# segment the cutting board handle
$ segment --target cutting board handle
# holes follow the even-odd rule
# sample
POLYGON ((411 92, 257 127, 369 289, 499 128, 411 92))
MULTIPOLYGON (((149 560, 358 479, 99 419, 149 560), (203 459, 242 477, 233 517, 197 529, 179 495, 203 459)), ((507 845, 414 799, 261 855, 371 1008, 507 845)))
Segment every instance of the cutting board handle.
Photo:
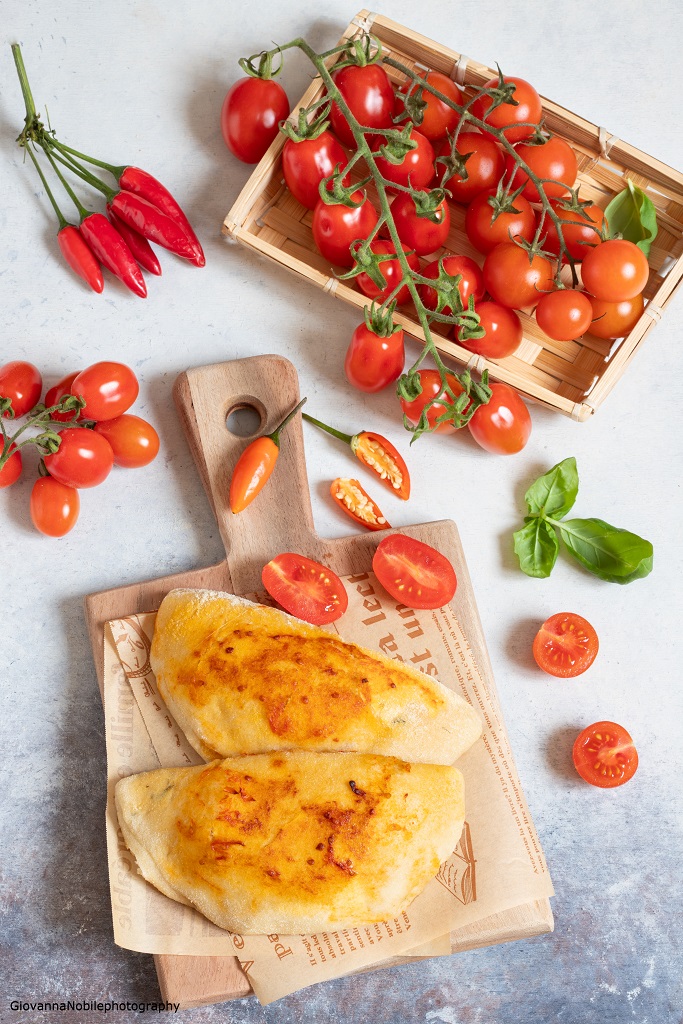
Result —
POLYGON ((235 591, 241 593, 261 589, 261 571, 265 563, 282 551, 306 551, 315 537, 305 461, 301 415, 297 415, 287 426, 281 437, 280 454, 270 481, 249 507, 237 515, 231 513, 228 502, 230 481, 235 464, 248 443, 255 437, 272 432, 300 400, 298 378, 293 364, 281 356, 264 355, 190 369, 178 377, 174 389, 174 396, 192 452, 219 526, 235 591), (260 425, 251 437, 235 436, 225 423, 231 411, 246 407, 255 409, 261 418, 260 425))

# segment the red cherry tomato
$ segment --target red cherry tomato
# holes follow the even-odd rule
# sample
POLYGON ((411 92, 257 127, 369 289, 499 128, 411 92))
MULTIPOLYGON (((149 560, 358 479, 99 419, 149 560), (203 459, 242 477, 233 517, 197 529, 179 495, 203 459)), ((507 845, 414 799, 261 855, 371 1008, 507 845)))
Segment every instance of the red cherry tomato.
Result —
POLYGON ((315 625, 322 625, 338 620, 348 607, 348 597, 342 581, 331 569, 302 555, 291 553, 282 553, 268 563, 262 571, 262 579, 265 589, 287 612, 315 625))
MULTIPOLYGON (((45 398, 45 404, 48 408, 58 403, 62 397, 72 394, 72 390, 73 382, 78 375, 78 371, 68 375, 47 391, 45 398)), ((69 422, 78 419, 80 415, 79 410, 65 413, 56 412, 50 415, 54 421, 69 422)))
POLYGON ((77 375, 71 385, 71 393, 85 400, 86 404, 81 411, 81 418, 98 421, 112 419, 121 415, 132 405, 139 393, 139 382, 132 370, 124 364, 104 361, 92 365, 77 375))
MULTIPOLYGON (((554 179, 542 183, 547 199, 564 196, 575 183, 578 171, 575 152, 564 139, 552 135, 543 145, 521 144, 516 147, 516 153, 529 167, 534 174, 541 179, 554 179)), ((519 167, 510 153, 506 159, 506 175, 512 177, 512 190, 518 189, 525 182, 522 195, 532 202, 540 202, 539 191, 526 172, 519 167)))
POLYGON ((572 289, 560 289, 541 296, 535 311, 537 323, 547 336, 557 341, 568 341, 578 339, 590 328, 593 315, 590 299, 585 293, 572 289))
POLYGON ((586 782, 601 788, 611 788, 622 785, 632 778, 638 768, 638 755, 631 736, 622 726, 612 722, 602 721, 593 724, 582 731, 575 741, 572 754, 574 765, 578 773, 586 782))
POLYGON ((552 263, 541 255, 534 255, 531 259, 525 250, 516 244, 511 242, 498 245, 487 254, 483 269, 485 283, 490 296, 498 303, 516 309, 531 306, 538 302, 542 295, 554 288, 554 268, 552 263))
POLYGON ((354 202, 363 202, 357 207, 348 207, 342 204, 327 204, 320 198, 314 210, 312 228, 314 241, 322 256, 331 263, 341 267, 351 267, 355 263, 350 248, 353 241, 366 238, 379 219, 377 211, 367 197, 363 197, 362 191, 358 190, 351 195, 354 202))
POLYGON ((39 478, 33 486, 30 502, 30 512, 33 525, 43 534, 53 537, 62 537, 73 528, 77 521, 80 509, 80 499, 77 489, 48 476, 39 478))
MULTIPOLYGON (((355 65, 348 66, 334 73, 332 77, 349 109, 361 126, 373 128, 393 128, 394 94, 391 83, 383 67, 376 63, 362 67, 355 65)), ((333 103, 331 109, 332 128, 343 144, 355 150, 356 142, 346 119, 337 104, 333 103)))
POLYGON ((649 270, 647 259, 641 249, 633 243, 625 239, 613 239, 601 243, 590 250, 584 258, 582 266, 582 280, 585 288, 598 298, 608 302, 619 302, 634 298, 643 291, 648 280, 649 270))
MULTIPOLYGON (((422 112, 422 122, 418 127, 420 132, 431 141, 442 139, 456 128, 460 114, 426 89, 422 93, 422 99, 426 104, 422 112)), ((456 104, 463 105, 463 94, 456 84, 444 74, 434 71, 422 71, 421 76, 430 85, 456 104)), ((395 113, 399 113, 404 110, 403 97, 407 93, 411 83, 408 81, 401 86, 396 98, 397 102, 395 113)))
POLYGON ((596 631, 586 619, 574 613, 557 613, 543 623, 533 642, 533 656, 540 668, 551 675, 563 678, 571 678, 580 675, 590 667, 598 653, 599 643, 596 631))
POLYGON ((60 433, 61 442, 59 448, 55 453, 44 457, 44 463, 50 475, 60 482, 71 487, 84 488, 96 486, 104 481, 113 467, 114 457, 111 447, 106 439, 88 428, 76 427, 63 429, 60 433))
MULTIPOLYGON (((491 110, 493 99, 489 96, 482 96, 475 101, 472 108, 474 115, 481 120, 485 119, 487 124, 496 129, 505 129, 505 137, 510 142, 515 143, 532 136, 542 116, 542 106, 540 97, 534 88, 523 79, 505 76, 504 83, 514 83, 515 89, 511 99, 517 104, 503 103, 491 110)), ((499 79, 495 78, 485 83, 485 88, 497 88, 499 79)))
POLYGON ((221 130, 225 143, 233 154, 243 162, 253 164, 260 160, 278 133, 279 123, 289 116, 289 102, 283 87, 273 79, 266 80, 247 76, 239 80, 231 87, 224 100, 221 112, 221 130))
MULTIPOLYGON (((422 387, 422 392, 417 398, 409 402, 401 398, 402 411, 411 423, 418 425, 426 404, 441 391, 441 379, 438 370, 425 369, 417 371, 419 376, 422 387)), ((432 427, 439 416, 445 412, 452 403, 448 397, 436 403, 427 411, 427 420, 432 427)), ((456 396, 462 393, 462 387, 454 375, 447 374, 447 383, 456 396)), ((452 422, 445 421, 435 428, 435 432, 452 433, 456 429, 452 422)))
MULTIPOLYGON (((505 160, 502 149, 492 139, 477 132, 463 132, 457 137, 456 150, 461 156, 466 157, 466 179, 457 174, 447 179, 445 185, 451 193, 452 199, 460 203, 468 203, 481 192, 495 188, 505 171, 505 160)), ((448 157, 451 152, 451 144, 449 140, 445 140, 438 149, 436 162, 437 178, 441 181, 444 168, 438 157, 448 157)))
POLYGON ((369 393, 378 392, 397 380, 403 370, 405 360, 404 333, 402 329, 387 337, 379 337, 362 322, 354 332, 345 358, 345 374, 350 383, 359 390, 369 393))
MULTIPOLYGON (((22 471, 22 454, 13 443, 10 447, 11 454, 0 470, 0 490, 8 487, 15 483, 20 476, 22 471)), ((0 453, 4 450, 0 442, 0 453)))
POLYGON ((532 241, 537 226, 536 215, 528 201, 521 195, 514 200, 513 206, 517 213, 503 212, 496 216, 494 210, 489 201, 495 194, 495 189, 480 193, 474 198, 467 208, 465 219, 465 229, 470 242, 481 252, 488 253, 498 244, 510 242, 513 238, 522 238, 527 241, 532 241))
MULTIPOLYGON (((422 271, 422 276, 435 279, 439 276, 439 264, 442 263, 444 269, 451 277, 461 276, 461 280, 458 286, 458 290, 464 307, 467 307, 470 295, 474 298, 475 303, 483 298, 485 291, 484 279, 481 269, 470 257, 457 255, 453 256, 448 255, 429 263, 422 271)), ((422 301, 426 308, 432 311, 436 310, 438 302, 438 294, 435 288, 422 284, 417 287, 422 301)), ((441 312, 445 315, 451 315, 452 311, 451 306, 445 306, 441 312)))
POLYGON ((407 152, 400 163, 394 164, 381 155, 376 155, 375 160, 377 168, 384 178, 389 182, 416 189, 425 189, 431 182, 434 176, 434 150, 428 139, 414 128, 410 134, 411 140, 417 144, 415 148, 407 152))
POLYGON ((494 359, 502 359, 513 354, 521 343, 523 335, 522 323, 514 310, 493 301, 476 303, 475 312, 480 316, 480 325, 486 332, 484 337, 477 339, 462 339, 463 328, 455 328, 453 332, 460 345, 470 351, 494 359))
MULTIPOLYGON (((602 241, 601 234, 605 224, 604 212, 596 205, 591 203, 582 208, 580 212, 565 208, 561 199, 550 200, 550 205, 561 222, 561 229, 566 249, 573 260, 581 262, 590 250, 602 241)), ((543 243, 544 250, 559 256, 560 246, 557 228, 551 219, 546 215, 543 224, 543 229, 546 233, 543 243)))
POLYGON ((410 537, 394 533, 380 542, 373 557, 373 571, 381 584, 396 601, 413 609, 436 609, 448 604, 453 597, 457 587, 456 574, 449 560, 434 548, 410 537))
POLYGON ((512 387, 500 382, 494 382, 489 384, 493 393, 489 403, 477 409, 468 424, 469 431, 480 446, 491 453, 503 455, 517 453, 525 447, 531 433, 532 423, 528 409, 519 395, 512 387))
POLYGON ((288 138, 282 151, 282 168, 286 184, 290 191, 301 204, 310 209, 314 209, 320 198, 319 183, 334 172, 337 166, 343 169, 348 162, 348 158, 340 143, 330 131, 324 131, 316 138, 296 142, 288 138))
MULTIPOLYGON (((14 418, 18 418, 31 411, 39 401, 42 389, 42 378, 40 372, 33 364, 23 361, 11 361, 0 368, 0 398, 11 399, 14 418)), ((9 418, 10 413, 7 409, 2 415, 9 418)))
POLYGON ((392 204, 391 210, 397 232, 403 244, 420 256, 426 256, 445 245, 450 229, 450 212, 445 200, 436 209, 433 221, 427 217, 418 216, 414 202, 409 193, 400 193, 392 204))
POLYGON ((145 420, 135 415, 125 414, 113 419, 99 422, 95 425, 95 432, 105 438, 112 448, 115 464, 125 468, 137 468, 147 465, 153 461, 159 450, 159 437, 153 426, 145 420))
POLYGON ((614 303, 607 302, 589 295, 592 311, 592 320, 589 330, 594 336, 605 339, 614 339, 626 336, 633 329, 643 313, 644 305, 642 293, 633 298, 614 303))
MULTIPOLYGON (((362 273, 357 276, 356 280, 362 292, 368 297, 382 303, 392 294, 403 276, 398 258, 380 261, 380 271, 386 282, 386 286, 380 290, 375 283, 366 273, 362 273)), ((370 245, 371 251, 378 255, 396 255, 396 250, 391 240, 375 239, 370 245)), ((419 260, 415 252, 408 252, 403 245, 409 267, 415 271, 419 270, 419 260)), ((407 302, 410 297, 408 288, 405 284, 394 298, 399 306, 407 302)))

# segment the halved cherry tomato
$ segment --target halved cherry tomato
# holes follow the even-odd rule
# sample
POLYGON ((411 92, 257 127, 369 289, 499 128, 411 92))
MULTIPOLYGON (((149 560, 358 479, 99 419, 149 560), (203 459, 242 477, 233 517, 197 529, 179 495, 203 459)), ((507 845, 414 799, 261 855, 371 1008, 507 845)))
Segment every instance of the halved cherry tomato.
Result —
POLYGON ((602 721, 593 724, 582 731, 574 743, 572 755, 575 768, 581 777, 590 784, 602 788, 611 788, 622 785, 632 778, 638 768, 638 755, 630 734, 620 725, 607 721, 602 721))
MULTIPOLYGON (((505 171, 505 158, 499 145, 490 138, 478 132, 463 132, 458 136, 455 149, 465 160, 466 179, 457 173, 445 180, 445 186, 450 191, 452 199, 460 203, 469 203, 480 192, 495 188, 505 171)), ((448 158, 451 153, 451 142, 447 138, 438 148, 436 162, 437 180, 443 181, 442 173, 445 169, 439 158, 448 158)))
POLYGON ((592 309, 592 320, 589 330, 594 336, 605 339, 614 339, 626 336, 633 329, 643 313, 644 302, 642 293, 633 298, 614 303, 598 299, 593 296, 589 296, 592 309))
POLYGON ((404 333, 401 329, 386 337, 380 337, 363 322, 354 330, 344 363, 346 377, 353 386, 367 393, 376 393, 395 382, 403 371, 405 360, 404 333))
POLYGON ((348 597, 341 579, 329 568, 304 556, 293 553, 282 553, 265 565, 262 572, 262 579, 265 589, 287 612, 315 625, 322 625, 338 620, 348 607, 348 597))
MULTIPOLYGON (((539 145, 521 144, 515 147, 517 155, 526 163, 534 174, 541 179, 553 179, 542 182, 547 199, 564 196, 574 184, 578 172, 576 154, 569 144, 557 136, 552 136, 544 143, 539 145)), ((522 195, 532 202, 540 202, 539 191, 526 172, 518 166, 512 154, 508 154, 506 161, 506 174, 511 182, 511 190, 516 190, 524 183, 522 195)))
MULTIPOLYGON (((40 399, 42 387, 42 377, 37 368, 29 362, 16 360, 6 364, 0 368, 0 398, 11 400, 14 418, 19 418, 33 409, 40 399)), ((10 413, 7 409, 2 415, 9 418, 10 413)))
POLYGON ((483 253, 489 253, 497 244, 508 243, 519 237, 529 242, 533 239, 537 224, 535 212, 528 200, 521 196, 516 197, 512 205, 517 212, 506 211, 496 215, 490 201, 496 194, 495 189, 477 194, 467 208, 465 219, 465 231, 472 245, 483 253))
POLYGON ((44 456, 44 463, 51 476, 62 483, 71 487, 84 488, 96 486, 104 481, 113 467, 114 457, 112 449, 108 441, 93 430, 83 427, 65 428, 60 433, 61 442, 57 452, 44 456))
POLYGON ((474 308, 480 319, 480 325, 486 332, 482 338, 474 339, 462 339, 463 328, 457 326, 453 332, 460 345, 472 352, 483 355, 488 358, 501 359, 513 354, 521 343, 523 336, 522 324, 515 311, 494 301, 478 302, 474 308))
MULTIPOLYGON (((393 88, 386 72, 380 64, 375 63, 364 66, 350 65, 333 73, 333 80, 353 115, 361 126, 373 128, 393 128, 394 94, 393 88)), ((355 150, 357 145, 345 116, 335 102, 331 108, 332 128, 342 143, 355 150)))
POLYGON ((554 266, 549 260, 538 254, 532 256, 520 246, 511 242, 499 244, 487 254, 483 268, 483 275, 488 292, 497 303, 516 309, 535 305, 543 294, 554 289, 554 266))
POLYGON ((434 176, 434 150, 429 140, 419 131, 413 129, 410 134, 411 141, 416 143, 416 148, 409 150, 399 164, 394 164, 388 159, 378 154, 375 158, 377 168, 384 178, 389 182, 416 189, 425 189, 431 182, 434 176))
MULTIPOLYGON (((422 93, 422 99, 426 104, 422 112, 422 122, 418 127, 420 132, 430 141, 434 141, 444 138, 447 133, 453 131, 459 122, 459 113, 426 89, 422 93)), ((422 71, 421 76, 430 85, 456 104, 463 105, 463 94, 456 84, 444 74, 436 71, 422 71)), ((395 115, 404 111, 404 105, 402 100, 411 85, 411 81, 406 81, 397 93, 395 115)))
POLYGON ((532 423, 528 409, 518 393, 509 385, 499 382, 493 382, 488 384, 493 392, 488 404, 478 407, 468 424, 469 431, 480 446, 491 453, 504 455, 517 453, 525 447, 531 433, 532 423))
MULTIPOLYGON (((440 392, 442 386, 439 371, 430 369, 418 370, 419 377, 422 387, 422 392, 417 398, 409 402, 401 398, 402 410, 410 422, 417 425, 428 402, 440 392)), ((427 412, 427 420, 432 427, 439 416, 443 414, 452 404, 450 398, 446 398, 434 404, 427 412)), ((462 387, 455 376, 448 374, 447 379, 448 385, 456 395, 462 394, 462 387)), ((452 422, 444 421, 435 428, 435 432, 452 433, 456 429, 452 422)))
MULTIPOLYGON (((601 232, 605 223, 604 213, 600 207, 591 203, 581 207, 581 211, 566 208, 566 204, 560 199, 551 199, 550 204, 560 221, 563 238, 569 256, 576 261, 582 261, 590 249, 602 241, 601 232)), ((543 224, 543 229, 546 233, 543 242, 544 250, 559 256, 560 250, 558 231, 550 217, 546 215, 543 224)))
POLYGON ((327 204, 320 198, 314 210, 312 228, 314 241, 322 256, 331 263, 341 267, 351 267, 355 263, 350 248, 353 241, 366 238, 377 222, 378 216, 376 209, 360 189, 352 194, 353 201, 362 204, 356 207, 348 207, 340 203, 327 204))
POLYGON ((547 673, 557 677, 566 678, 576 677, 586 671, 592 664, 598 652, 599 644, 597 633, 591 624, 584 618, 574 613, 557 613, 545 621, 538 632, 533 643, 533 656, 540 668, 547 673))
POLYGON ((437 550, 427 544, 401 534, 395 534, 382 540, 378 546, 373 557, 373 570, 381 584, 396 601, 415 609, 436 609, 444 606, 453 598, 457 585, 456 574, 449 560, 437 550))
MULTIPOLYGON (((47 391, 45 398, 45 404, 47 408, 57 404, 61 398, 72 393, 71 389, 74 381, 78 375, 78 371, 69 374, 47 391)), ((56 412, 50 415, 52 420, 63 422, 69 422, 78 419, 80 415, 80 410, 64 413, 56 412)))
POLYGON ((159 437, 153 426, 141 417, 129 414, 124 414, 116 418, 95 423, 95 432, 106 438, 112 448, 115 464, 125 468, 136 468, 146 466, 154 460, 159 450, 159 437))
POLYGON ((648 281, 649 269, 647 258, 639 247, 626 239, 610 239, 597 245, 586 254, 582 266, 582 280, 585 288, 598 298, 608 302, 619 302, 634 298, 643 291, 648 281))
MULTIPOLYGON (((453 277, 462 276, 458 289, 464 308, 467 308, 470 295, 474 298, 475 303, 483 298, 485 291, 485 286, 482 271, 475 261, 468 256, 456 255, 446 255, 441 260, 437 259, 426 265, 422 271, 422 276, 436 279, 439 275, 439 266, 441 262, 446 273, 453 277)), ((438 303, 438 294, 435 288, 422 284, 417 288, 423 303, 427 309, 435 311, 438 303)), ((452 315, 452 310, 450 306, 446 306, 440 311, 445 315, 452 315)))
POLYGON ((380 531, 390 529, 390 525, 378 506, 362 487, 359 481, 354 479, 336 478, 330 486, 330 494, 339 507, 359 525, 363 526, 372 531, 380 531))
POLYGON ((450 211, 445 200, 437 207, 434 220, 417 215, 414 201, 409 193, 400 193, 391 206, 391 210, 398 235, 403 244, 420 256, 424 256, 434 252, 446 243, 450 228, 450 211))
POLYGON ((591 303, 586 293, 573 289, 563 288, 541 296, 535 312, 537 322, 542 331, 550 338, 560 341, 568 341, 578 339, 590 328, 593 315, 591 303))
POLYGON ((334 173, 336 167, 344 168, 349 160, 337 138, 330 131, 324 131, 314 139, 303 139, 297 143, 288 137, 282 152, 282 167, 286 185, 297 200, 308 209, 314 209, 320 199, 319 188, 320 182, 334 173))
MULTIPOLYGON (((542 105, 540 97, 531 84, 521 78, 505 76, 504 83, 513 83, 515 87, 511 103, 502 103, 491 110, 493 100, 491 96, 482 96, 475 101, 472 108, 474 115, 496 129, 505 129, 505 136, 509 142, 515 143, 532 136, 542 117, 542 105)), ((499 84, 498 78, 494 78, 485 83, 485 89, 495 89, 499 84)))
POLYGON ((30 502, 30 513, 34 526, 42 533, 51 537, 61 537, 70 531, 77 522, 80 508, 80 498, 77 490, 73 487, 66 485, 48 476, 39 478, 33 486, 30 502))
MULTIPOLYGON (((11 454, 0 470, 0 490, 8 487, 15 483, 20 476, 22 471, 22 455, 18 448, 13 444, 9 446, 11 454)), ((0 454, 3 450, 2 443, 0 445, 0 454)))
MULTIPOLYGON (((381 303, 385 301, 398 285, 403 275, 398 258, 381 261, 379 265, 380 271, 386 282, 386 286, 380 290, 373 280, 365 273, 359 274, 356 279, 361 291, 368 297, 381 303)), ((396 249, 391 241, 379 238, 372 241, 370 248, 372 252, 378 255, 396 255, 396 249)), ((414 252, 407 251, 407 246, 402 246, 406 253, 406 259, 410 268, 415 271, 419 270, 419 259, 414 252)), ((407 284, 399 290, 394 299, 399 306, 407 302, 410 296, 407 284)))
POLYGON ((103 361, 92 365, 79 373, 71 384, 71 393, 85 400, 85 406, 81 411, 81 418, 98 421, 116 418, 125 412, 133 404, 139 393, 139 384, 136 376, 128 366, 117 362, 103 361))
POLYGON ((280 121, 286 119, 289 113, 289 102, 283 87, 274 79, 262 79, 249 76, 238 80, 230 89, 224 100, 221 112, 221 130, 226 145, 237 158, 246 163, 258 163, 278 133, 280 121))

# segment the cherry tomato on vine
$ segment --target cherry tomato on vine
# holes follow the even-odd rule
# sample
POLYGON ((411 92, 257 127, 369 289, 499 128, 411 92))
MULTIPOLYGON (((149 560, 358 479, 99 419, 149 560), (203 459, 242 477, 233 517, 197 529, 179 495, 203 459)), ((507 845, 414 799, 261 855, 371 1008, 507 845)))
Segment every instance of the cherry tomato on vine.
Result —
MULTIPOLYGON (((452 132, 456 128, 460 114, 426 89, 421 98, 426 104, 422 112, 422 121, 418 128, 421 133, 431 141, 437 141, 444 138, 448 132, 452 132)), ((463 105, 463 94, 456 84, 447 76, 439 72, 433 71, 423 71, 420 76, 430 85, 456 104, 463 105)), ((408 80, 400 89, 396 96, 396 115, 404 110, 403 99, 412 83, 408 80)), ((417 85, 413 91, 414 95, 417 90, 417 85)))
POLYGON ((403 244, 420 256, 428 255, 445 245, 450 229, 450 212, 445 200, 438 205, 433 220, 418 215, 413 199, 409 193, 400 193, 393 202, 391 210, 397 232, 403 244))
POLYGON ((516 309, 534 305, 544 293, 554 289, 554 265, 544 257, 537 254, 530 257, 526 250, 514 243, 509 242, 500 244, 490 251, 486 257, 483 268, 484 279, 488 292, 495 301, 503 305, 516 309))
POLYGON ((71 393, 85 400, 85 406, 81 411, 81 418, 98 421, 112 419, 121 415, 132 405, 139 393, 139 385, 136 376, 128 366, 117 362, 104 361, 91 365, 76 376, 71 385, 71 393))
POLYGON ((525 404, 517 392, 509 385, 499 382, 493 382, 489 385, 492 391, 492 396, 488 404, 480 406, 475 412, 468 424, 469 431, 480 446, 491 453, 504 455, 517 453, 525 447, 531 433, 532 425, 530 414, 525 404))
POLYGON ((638 755, 630 734, 621 726, 613 722, 603 721, 589 726, 580 733, 574 744, 572 754, 574 765, 578 773, 586 782, 601 788, 612 788, 622 785, 632 778, 638 768, 638 755))
POLYGON ((225 143, 233 154, 243 162, 253 164, 259 161, 277 135, 280 122, 288 117, 290 109, 287 96, 282 86, 273 79, 260 79, 249 76, 239 80, 231 87, 224 100, 221 112, 221 130, 225 143))
POLYGON ((44 464, 53 478, 71 487, 82 488, 97 486, 105 480, 113 466, 114 458, 112 449, 107 440, 93 430, 81 427, 65 428, 60 433, 60 446, 56 452, 44 457, 44 464))
MULTIPOLYGON (((522 143, 516 147, 516 153, 539 179, 555 179, 544 182, 543 187, 547 199, 564 196, 575 183, 578 171, 575 152, 564 139, 552 135, 545 143, 538 145, 522 143)), ((506 161, 506 175, 512 178, 511 190, 515 190, 525 182, 522 195, 532 202, 540 202, 539 191, 526 172, 519 167, 512 155, 508 154, 506 161)))
MULTIPOLYGON (((333 80, 353 115, 361 126, 380 129, 393 127, 394 91, 386 72, 380 64, 374 63, 365 66, 349 65, 334 73, 333 80)), ((333 103, 331 109, 332 128, 342 143, 351 148, 356 149, 356 143, 346 118, 336 103, 333 103)))
MULTIPOLYGON (((376 155, 375 160, 377 168, 386 180, 403 186, 421 190, 426 188, 431 182, 434 177, 434 150, 430 141, 419 131, 413 129, 410 134, 411 141, 417 143, 416 148, 409 150, 399 164, 394 164, 388 159, 380 155, 376 155)), ((387 188, 392 191, 391 184, 387 188)))
MULTIPOLYGON (((470 296, 474 298, 475 303, 483 298, 485 291, 483 275, 481 270, 474 260, 469 257, 460 255, 448 255, 431 262, 422 270, 422 276, 435 279, 439 277, 439 266, 441 262, 446 273, 453 277, 461 276, 461 280, 458 286, 458 290, 464 307, 467 307, 470 296)), ((438 294, 435 288, 422 284, 417 287, 422 301, 428 310, 436 310, 438 302, 438 294)), ((445 306, 441 312, 445 315, 451 315, 452 311, 451 306, 445 306)))
MULTIPOLYGON (((452 199, 460 203, 468 203, 477 195, 485 190, 494 189, 504 173, 505 163, 503 152, 499 145, 490 138, 478 132, 463 132, 458 136, 455 147, 458 154, 466 158, 465 168, 467 177, 456 174, 448 178, 444 184, 451 193, 452 199)), ((451 141, 447 139, 438 147, 436 163, 437 180, 442 181, 444 165, 439 162, 439 157, 447 158, 451 153, 451 141)))
POLYGON ((375 393, 385 388, 398 379, 403 370, 405 361, 404 334, 403 330, 399 330, 387 337, 380 337, 362 322, 354 332, 345 359, 345 374, 350 383, 359 390, 369 393, 375 393))
POLYGON ((331 263, 341 267, 351 267, 355 263, 350 248, 353 241, 366 238, 378 221, 378 213, 368 198, 363 195, 362 191, 358 190, 351 195, 354 202, 362 202, 358 207, 348 207, 339 203, 327 204, 320 198, 314 210, 312 228, 314 241, 322 256, 331 263))
MULTIPOLYGON (((14 418, 18 418, 29 412, 39 402, 42 389, 42 377, 37 368, 29 362, 16 360, 6 364, 0 368, 0 399, 11 399, 14 418)), ((10 413, 7 409, 2 415, 9 418, 10 413)))
POLYGON ((449 560, 436 549, 424 543, 401 534, 393 534, 380 542, 373 557, 373 570, 381 584, 393 598, 402 604, 415 609, 435 609, 445 606, 453 597, 457 587, 456 574, 449 560))
MULTIPOLYGON (((491 96, 481 96, 474 103, 472 109, 475 116, 481 120, 486 119, 487 124, 496 129, 505 129, 504 133, 507 140, 513 143, 521 141, 532 136, 542 117, 542 106, 540 97, 531 84, 521 78, 505 76, 504 83, 514 83, 515 87, 512 99, 517 104, 503 103, 491 110, 493 101, 491 96)), ((484 89, 496 89, 499 84, 498 78, 494 78, 485 83, 484 89)))
MULTIPOLYGON (((368 297, 380 303, 384 302, 398 285, 403 275, 398 258, 380 261, 380 271, 386 282, 386 286, 380 290, 373 280, 366 273, 362 273, 357 276, 356 280, 362 292, 368 297)), ((379 238, 370 243, 370 250, 377 255, 396 255, 396 249, 391 241, 379 238)), ((409 267, 415 271, 419 270, 419 260, 416 254, 407 250, 403 245, 409 267)), ((399 306, 407 302, 410 297, 408 288, 405 284, 394 298, 399 306)))
MULTIPOLYGON (((411 423, 418 424, 426 404, 441 391, 441 379, 438 369, 424 369, 417 372, 422 386, 422 392, 417 398, 409 402, 404 399, 400 399, 403 412, 411 423)), ((452 403, 450 398, 446 397, 427 410, 427 420, 432 427, 437 418, 445 412, 452 403)), ((451 374, 447 374, 447 383, 456 396, 462 393, 463 389, 457 378, 451 374)), ((434 432, 451 433, 456 429, 452 422, 445 421, 436 427, 434 432)))
POLYGON ((592 310, 592 321, 590 327, 590 333, 597 337, 605 339, 614 339, 626 336, 633 329, 643 313, 644 305, 642 293, 633 298, 613 303, 589 296, 592 310))
POLYGON ((578 339, 590 328, 593 315, 592 305, 586 293, 573 289, 562 288, 541 296, 535 311, 537 323, 547 336, 557 341, 568 341, 578 339))
POLYGON ((521 321, 513 309, 492 301, 475 303, 475 312, 480 316, 480 324, 486 333, 484 337, 477 339, 462 339, 463 328, 454 327, 454 335, 461 346, 474 353, 483 355, 488 358, 499 359, 512 355, 521 344, 523 333, 521 321))
POLYGON ((612 239, 601 243, 590 250, 584 258, 582 266, 582 280, 585 288, 597 298, 609 302, 619 302, 634 298, 643 291, 648 280, 649 270, 647 258, 639 247, 626 239, 612 239))
POLYGON ((527 241, 532 241, 537 225, 536 214, 529 202, 521 195, 515 198, 513 206, 517 212, 506 211, 496 214, 489 200, 497 194, 494 188, 478 194, 467 207, 465 219, 465 230, 470 241, 481 253, 488 253, 498 244, 510 242, 513 238, 521 238, 527 241))
MULTIPOLYGON (((20 476, 22 471, 22 454, 13 443, 10 447, 11 454, 0 470, 0 490, 8 487, 15 483, 20 476)), ((2 446, 0 443, 0 452, 2 452, 2 446)))
POLYGON ((30 512, 33 525, 42 533, 51 537, 61 537, 70 531, 77 522, 80 509, 80 498, 78 492, 74 487, 66 485, 51 477, 40 477, 33 485, 30 502, 30 512))
POLYGON ((332 570, 322 564, 295 553, 282 553, 267 563, 262 572, 262 579, 265 589, 287 612, 315 625, 327 624, 341 617, 348 607, 348 597, 342 581, 332 570))
MULTIPOLYGON (((563 238, 570 257, 576 261, 582 261, 590 249, 602 241, 601 234, 605 224, 604 212, 596 205, 591 203, 581 208, 581 212, 565 208, 561 199, 551 200, 550 205, 561 222, 563 238)), ((543 246, 544 250, 559 256, 560 246, 557 228, 547 214, 542 225, 545 235, 543 246)))
MULTIPOLYGON (((47 408, 57 404, 61 398, 72 393, 72 388, 73 382, 78 375, 78 371, 69 374, 47 391, 45 398, 45 404, 47 408)), ((62 413, 56 412, 51 415, 51 419, 62 422, 69 422, 79 418, 80 412, 77 410, 72 412, 62 413)))
POLYGON ((153 426, 141 417, 129 414, 124 414, 116 418, 95 423, 95 432, 105 438, 112 448, 115 464, 125 468, 137 468, 147 465, 153 461, 159 450, 159 437, 153 426))
POLYGON ((533 657, 541 669, 551 675, 563 678, 573 678, 583 673, 591 666, 597 655, 599 647, 598 635, 592 625, 584 618, 574 613, 557 613, 544 622, 533 641, 533 657))
POLYGON ((334 173, 337 166, 343 169, 348 162, 348 158, 340 143, 330 131, 324 131, 316 138, 295 142, 289 137, 285 143, 282 154, 282 167, 286 185, 297 200, 308 209, 314 209, 320 199, 319 185, 322 180, 334 173))

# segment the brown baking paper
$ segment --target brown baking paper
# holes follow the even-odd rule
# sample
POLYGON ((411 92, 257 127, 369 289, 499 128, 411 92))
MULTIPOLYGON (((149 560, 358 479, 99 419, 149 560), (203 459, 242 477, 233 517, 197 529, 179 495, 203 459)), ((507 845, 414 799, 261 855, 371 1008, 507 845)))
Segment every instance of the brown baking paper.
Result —
POLYGON ((236 955, 263 1005, 308 985, 406 957, 443 955, 450 952, 449 933, 499 912, 553 895, 549 874, 519 781, 499 713, 482 680, 469 645, 451 608, 416 612, 393 601, 376 582, 372 572, 344 578, 349 598, 349 609, 334 627, 342 637, 403 661, 459 692, 480 712, 485 734, 457 763, 465 778, 466 821, 458 846, 426 888, 398 918, 385 923, 308 935, 232 935, 218 928, 192 909, 169 900, 141 878, 118 828, 112 790, 120 777, 146 770, 203 762, 190 746, 159 696, 148 659, 155 614, 137 615, 110 623, 105 632, 104 690, 108 772, 107 836, 115 942, 141 952, 195 955, 236 955))

